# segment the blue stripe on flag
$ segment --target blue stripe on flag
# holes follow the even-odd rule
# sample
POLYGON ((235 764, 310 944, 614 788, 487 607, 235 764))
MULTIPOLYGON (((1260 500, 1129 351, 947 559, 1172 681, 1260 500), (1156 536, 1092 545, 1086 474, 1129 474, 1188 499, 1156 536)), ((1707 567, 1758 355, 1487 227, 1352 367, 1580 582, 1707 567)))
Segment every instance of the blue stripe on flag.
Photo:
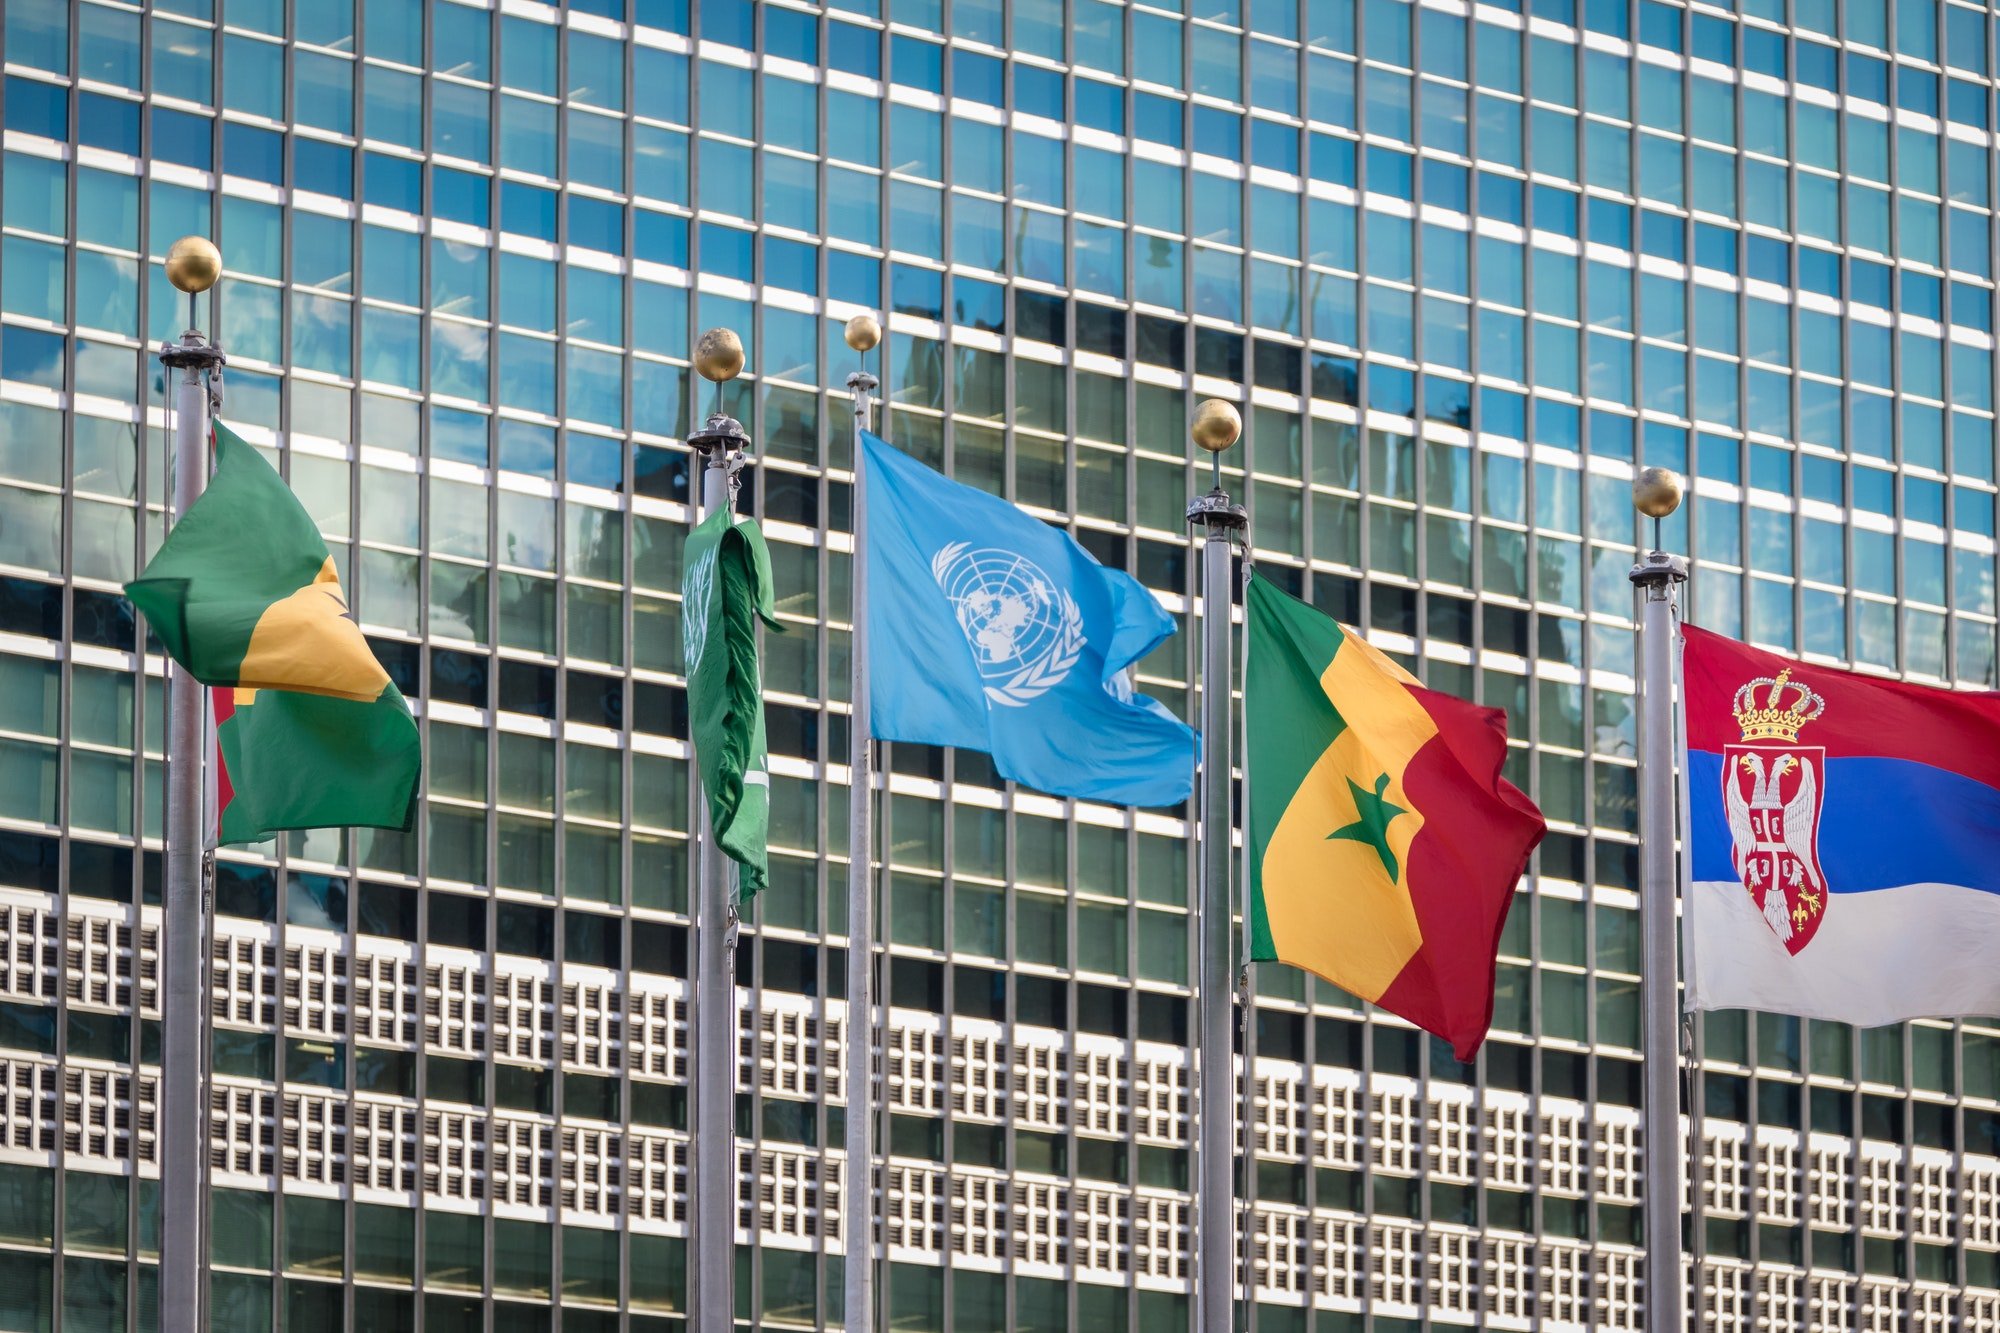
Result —
MULTIPOLYGON (((1908 760, 1883 758, 1835 758, 1827 760, 1818 846, 1821 865, 1833 893, 1865 892, 1922 883, 1950 884, 2000 895, 2000 790, 1955 773, 1908 760)), ((1721 788, 1722 756, 1696 750, 1689 755, 1693 879, 1698 882, 1736 880, 1721 788)))

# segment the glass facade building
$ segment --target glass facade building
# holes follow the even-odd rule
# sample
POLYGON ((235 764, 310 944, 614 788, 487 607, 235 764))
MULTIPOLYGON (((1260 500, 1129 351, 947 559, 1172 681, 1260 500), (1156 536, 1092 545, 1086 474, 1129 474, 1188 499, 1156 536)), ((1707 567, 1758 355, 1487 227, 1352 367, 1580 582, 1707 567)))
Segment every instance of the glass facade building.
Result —
MULTIPOLYGON (((685 1314, 690 782, 677 598, 691 474, 684 436, 711 404, 687 362, 699 328, 738 329, 750 371, 719 396, 758 442, 744 501, 767 525, 787 633, 768 636, 774 866, 739 953, 739 1317, 772 1329, 839 1324, 850 457, 842 320, 883 310, 884 432, 910 452, 1045 516, 1188 612, 1189 410, 1200 396, 1235 396, 1248 423, 1226 483, 1249 503, 1258 569, 1368 633, 1437 687, 1509 710, 1513 774, 1552 821, 1505 932, 1494 1033, 1476 1066, 1303 973, 1262 968, 1255 1034, 1253 1284, 1261 1333, 1640 1327, 1640 1285, 1632 471, 1663 463, 1695 478, 1664 543, 1694 555, 1691 615, 1761 645, 1945 684, 1995 685, 1995 15, 1957 0, 1500 0, 843 0, 837 3, 539 0, 5 0, 0 294, 0 1326, 124 1330, 155 1326, 163 668, 118 590, 162 539, 167 437, 155 347, 186 321, 160 263, 174 237, 210 234, 226 259, 211 326, 230 354, 224 414, 281 467, 324 531, 372 642, 422 716, 427 789, 412 833, 305 834, 222 854, 215 888, 213 1286, 218 1328, 651 1331, 685 1314)), ((1006 787, 982 756, 891 746, 882 805, 888 1179, 884 1298, 898 1330, 1189 1329, 1192 878, 1187 812, 1098 808, 1006 787)), ((1697 1298, 1713 1329, 2000 1330, 2000 1022, 1870 1030, 1728 1013, 1700 1023, 1689 1237, 1705 1256, 1697 1298)), ((1192 716, 1194 633, 1143 663, 1142 688, 1192 716)))

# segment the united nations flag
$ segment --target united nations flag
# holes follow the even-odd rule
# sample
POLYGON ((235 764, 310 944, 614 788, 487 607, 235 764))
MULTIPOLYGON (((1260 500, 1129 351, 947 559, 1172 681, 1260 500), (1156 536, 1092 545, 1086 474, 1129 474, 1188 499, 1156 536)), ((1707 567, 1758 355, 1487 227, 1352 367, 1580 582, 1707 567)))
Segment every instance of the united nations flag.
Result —
POLYGON ((879 739, 953 746, 988 752, 1002 775, 1056 795, 1141 806, 1171 805, 1189 798, 1193 777, 1195 734, 1157 701, 1133 692, 1129 669, 1177 628, 1172 618, 1143 586, 1123 572, 1103 568, 1069 536, 992 495, 947 479, 864 432, 861 461, 867 518, 867 635, 873 734, 879 739))

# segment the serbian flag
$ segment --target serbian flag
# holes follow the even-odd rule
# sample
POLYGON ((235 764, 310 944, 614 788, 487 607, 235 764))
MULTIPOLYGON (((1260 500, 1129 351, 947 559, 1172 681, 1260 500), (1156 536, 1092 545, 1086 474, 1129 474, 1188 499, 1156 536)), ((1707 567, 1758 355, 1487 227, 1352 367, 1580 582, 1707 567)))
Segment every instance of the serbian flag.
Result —
POLYGON ((1247 587, 1245 691, 1251 957, 1302 967, 1450 1042, 1460 1061, 1471 1061, 1491 1026, 1498 940, 1518 882, 1547 825, 1534 803, 1501 775, 1507 751, 1505 713, 1431 691, 1356 633, 1255 577, 1247 587))
POLYGON ((1789 659, 1689 626, 1683 644, 1689 883, 1684 922, 1688 1006, 1694 1009, 1747 1008, 1875 1027, 1914 1018, 2000 1015, 2000 694, 1957 692, 1872 677, 1789 659))
POLYGON ((420 739, 408 707, 352 619, 330 554, 307 511, 260 453, 219 421, 214 428, 215 470, 211 481, 126 592, 176 662, 209 687, 216 721, 218 836, 222 842, 255 841, 281 830, 358 825, 407 829, 413 817, 420 765, 420 739))

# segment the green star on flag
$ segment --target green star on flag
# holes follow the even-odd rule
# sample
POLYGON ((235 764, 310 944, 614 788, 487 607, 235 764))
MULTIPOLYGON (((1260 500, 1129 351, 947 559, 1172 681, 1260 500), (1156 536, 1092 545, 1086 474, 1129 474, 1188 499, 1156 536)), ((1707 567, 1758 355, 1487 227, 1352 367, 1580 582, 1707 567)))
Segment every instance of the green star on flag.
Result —
POLYGON ((1387 831, 1390 821, 1408 811, 1386 800, 1385 795, 1391 779, 1386 772, 1377 778, 1372 792, 1348 778, 1347 783, 1356 808, 1357 820, 1327 835, 1327 840, 1350 840, 1373 846, 1378 853, 1392 882, 1396 879, 1398 870, 1396 858, 1388 843, 1387 831))

